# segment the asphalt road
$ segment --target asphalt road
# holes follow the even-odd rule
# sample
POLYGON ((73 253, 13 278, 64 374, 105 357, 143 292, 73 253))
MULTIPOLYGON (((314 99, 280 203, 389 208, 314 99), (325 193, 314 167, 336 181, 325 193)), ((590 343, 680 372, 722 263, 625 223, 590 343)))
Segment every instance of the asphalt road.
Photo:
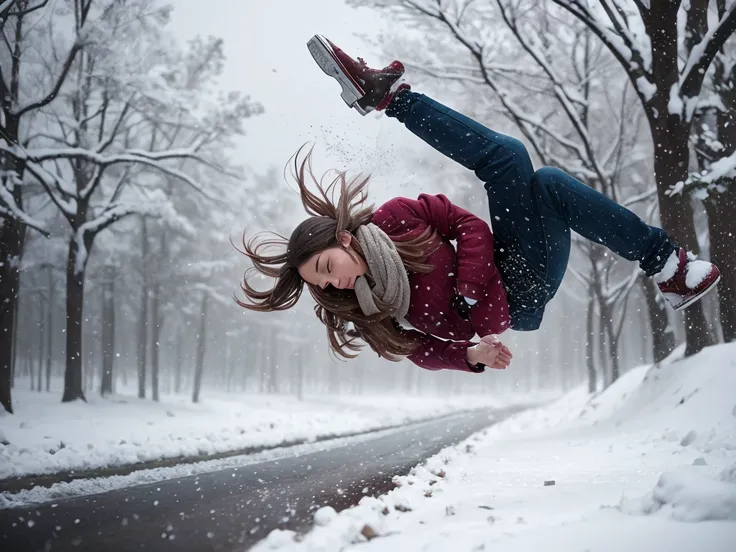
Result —
POLYGON ((0 510, 0 548, 3 552, 80 551, 130 552, 135 551, 243 551, 276 528, 286 528, 298 531, 309 528, 314 510, 328 504, 339 510, 355 504, 366 494, 376 496, 390 489, 392 476, 405 474, 415 465, 427 457, 504 417, 508 412, 477 411, 410 425, 372 439, 364 439, 348 445, 294 457, 121 489, 97 495, 71 498, 25 508, 0 510))

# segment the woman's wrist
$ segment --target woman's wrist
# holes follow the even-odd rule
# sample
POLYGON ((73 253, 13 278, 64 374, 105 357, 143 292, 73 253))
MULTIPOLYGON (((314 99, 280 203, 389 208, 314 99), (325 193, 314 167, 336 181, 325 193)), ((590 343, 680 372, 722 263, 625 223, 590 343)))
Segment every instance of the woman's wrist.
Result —
POLYGON ((472 365, 476 364, 477 360, 476 358, 476 354, 477 350, 475 345, 470 345, 467 349, 466 355, 468 363, 472 365))

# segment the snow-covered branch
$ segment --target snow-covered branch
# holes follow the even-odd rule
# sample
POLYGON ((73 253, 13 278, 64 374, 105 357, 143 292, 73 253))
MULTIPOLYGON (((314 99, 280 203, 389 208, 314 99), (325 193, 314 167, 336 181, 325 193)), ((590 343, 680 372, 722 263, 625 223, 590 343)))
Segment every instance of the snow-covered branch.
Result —
POLYGON ((10 190, 6 187, 5 183, 11 180, 13 186, 18 185, 16 173, 0 174, 0 180, 3 180, 0 184, 0 217, 5 218, 11 218, 17 220, 25 225, 38 231, 48 238, 50 235, 42 222, 36 220, 20 208, 10 190))
POLYGON ((632 0, 638 11, 642 20, 645 24, 648 22, 650 15, 650 10, 648 2, 652 1, 650 0, 646 3, 641 0, 632 0))
POLYGON ((706 71, 719 51, 723 46, 728 38, 736 32, 736 2, 731 2, 730 6, 726 7, 720 20, 706 32, 701 41, 692 48, 689 54, 680 79, 680 95, 683 99, 695 96, 699 93, 706 71))
POLYGON ((17 1, 18 0, 3 0, 0 4, 0 18, 4 20, 10 14, 10 10, 17 1))
MULTIPOLYGON (((94 163, 101 169, 117 164, 128 163, 146 165, 184 182, 209 199, 218 203, 223 200, 209 193, 204 187, 188 174, 176 168, 167 166, 163 161, 178 159, 182 160, 189 159, 199 162, 211 167, 215 166, 197 154, 195 147, 156 152, 134 149, 119 153, 106 155, 82 148, 38 149, 31 149, 25 150, 18 147, 7 147, 0 143, 0 151, 5 151, 30 165, 35 163, 38 167, 45 161, 60 159, 80 159, 94 163)), ((88 187, 81 192, 88 195, 94 190, 88 187)), ((80 198, 86 196, 80 194, 80 198)))
POLYGON ((77 206, 74 192, 64 189, 64 183, 57 176, 46 170, 43 166, 30 162, 26 162, 25 169, 39 181, 53 202, 67 219, 75 215, 77 206), (56 190, 61 191, 61 194, 70 198, 68 199, 63 198, 56 190))
POLYGON ((92 219, 80 225, 78 231, 86 235, 90 234, 94 235, 100 232, 118 220, 128 215, 141 213, 143 210, 140 205, 122 204, 112 204, 104 209, 101 213, 92 219))
POLYGON ((227 296, 214 289, 213 287, 205 283, 201 283, 196 283, 191 286, 192 291, 200 291, 207 295, 211 299, 215 300, 219 304, 226 307, 231 307, 233 303, 232 302, 232 296, 227 296))
POLYGON ((670 196, 676 195, 681 193, 685 190, 695 187, 704 187, 706 191, 703 196, 707 196, 707 189, 713 188, 718 189, 721 179, 736 179, 736 151, 730 155, 717 160, 711 163, 707 171, 693 174, 684 182, 679 182, 665 193, 670 196))

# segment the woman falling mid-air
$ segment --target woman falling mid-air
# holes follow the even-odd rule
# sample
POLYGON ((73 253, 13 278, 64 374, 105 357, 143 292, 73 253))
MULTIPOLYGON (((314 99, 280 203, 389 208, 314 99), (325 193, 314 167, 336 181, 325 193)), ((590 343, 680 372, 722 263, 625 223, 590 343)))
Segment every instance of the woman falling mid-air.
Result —
POLYGON ((380 356, 392 360, 407 358, 422 368, 481 372, 486 368, 507 368, 513 355, 497 336, 506 330, 529 331, 539 328, 545 308, 560 286, 570 254, 571 230, 631 261, 638 261, 642 270, 655 281, 669 304, 678 311, 701 299, 721 278, 715 265, 697 259, 676 244, 662 229, 646 225, 637 215, 557 168, 545 167, 535 170, 522 142, 492 130, 422 94, 416 93, 401 79, 405 68, 397 60, 381 70, 368 67, 362 59, 355 60, 324 37, 314 36, 307 46, 321 70, 341 83, 343 100, 362 115, 381 110, 435 149, 474 172, 487 192, 493 231, 482 219, 452 203, 445 195, 422 194, 416 199, 397 197, 375 209, 364 202, 367 178, 348 181, 342 172, 326 189, 312 176, 310 158, 295 161, 295 175, 308 216, 287 239, 250 240, 243 246, 256 271, 276 279, 273 289, 257 292, 245 278, 241 286, 247 298, 239 304, 254 311, 281 311, 295 306, 306 284, 316 302, 315 312, 326 327, 331 348, 344 358, 352 358, 363 340, 380 356), (286 250, 274 255, 263 251, 279 244, 286 250), (307 179, 316 187, 317 193, 309 191, 307 179))

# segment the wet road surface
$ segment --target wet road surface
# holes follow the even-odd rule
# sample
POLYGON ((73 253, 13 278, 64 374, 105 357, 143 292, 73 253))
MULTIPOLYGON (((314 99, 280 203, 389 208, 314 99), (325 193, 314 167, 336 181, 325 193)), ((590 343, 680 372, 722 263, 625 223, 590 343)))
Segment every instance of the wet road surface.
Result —
POLYGON ((0 550, 5 552, 80 551, 128 552, 133 551, 244 551, 276 528, 306 531, 311 525, 313 512, 326 504, 340 510, 355 504, 365 495, 376 496, 392 488, 391 477, 405 474, 422 460, 503 418, 512 411, 477 411, 410 425, 373 438, 367 438, 339 447, 287 458, 120 489, 96 495, 75 497, 22 508, 0 510, 0 550))

